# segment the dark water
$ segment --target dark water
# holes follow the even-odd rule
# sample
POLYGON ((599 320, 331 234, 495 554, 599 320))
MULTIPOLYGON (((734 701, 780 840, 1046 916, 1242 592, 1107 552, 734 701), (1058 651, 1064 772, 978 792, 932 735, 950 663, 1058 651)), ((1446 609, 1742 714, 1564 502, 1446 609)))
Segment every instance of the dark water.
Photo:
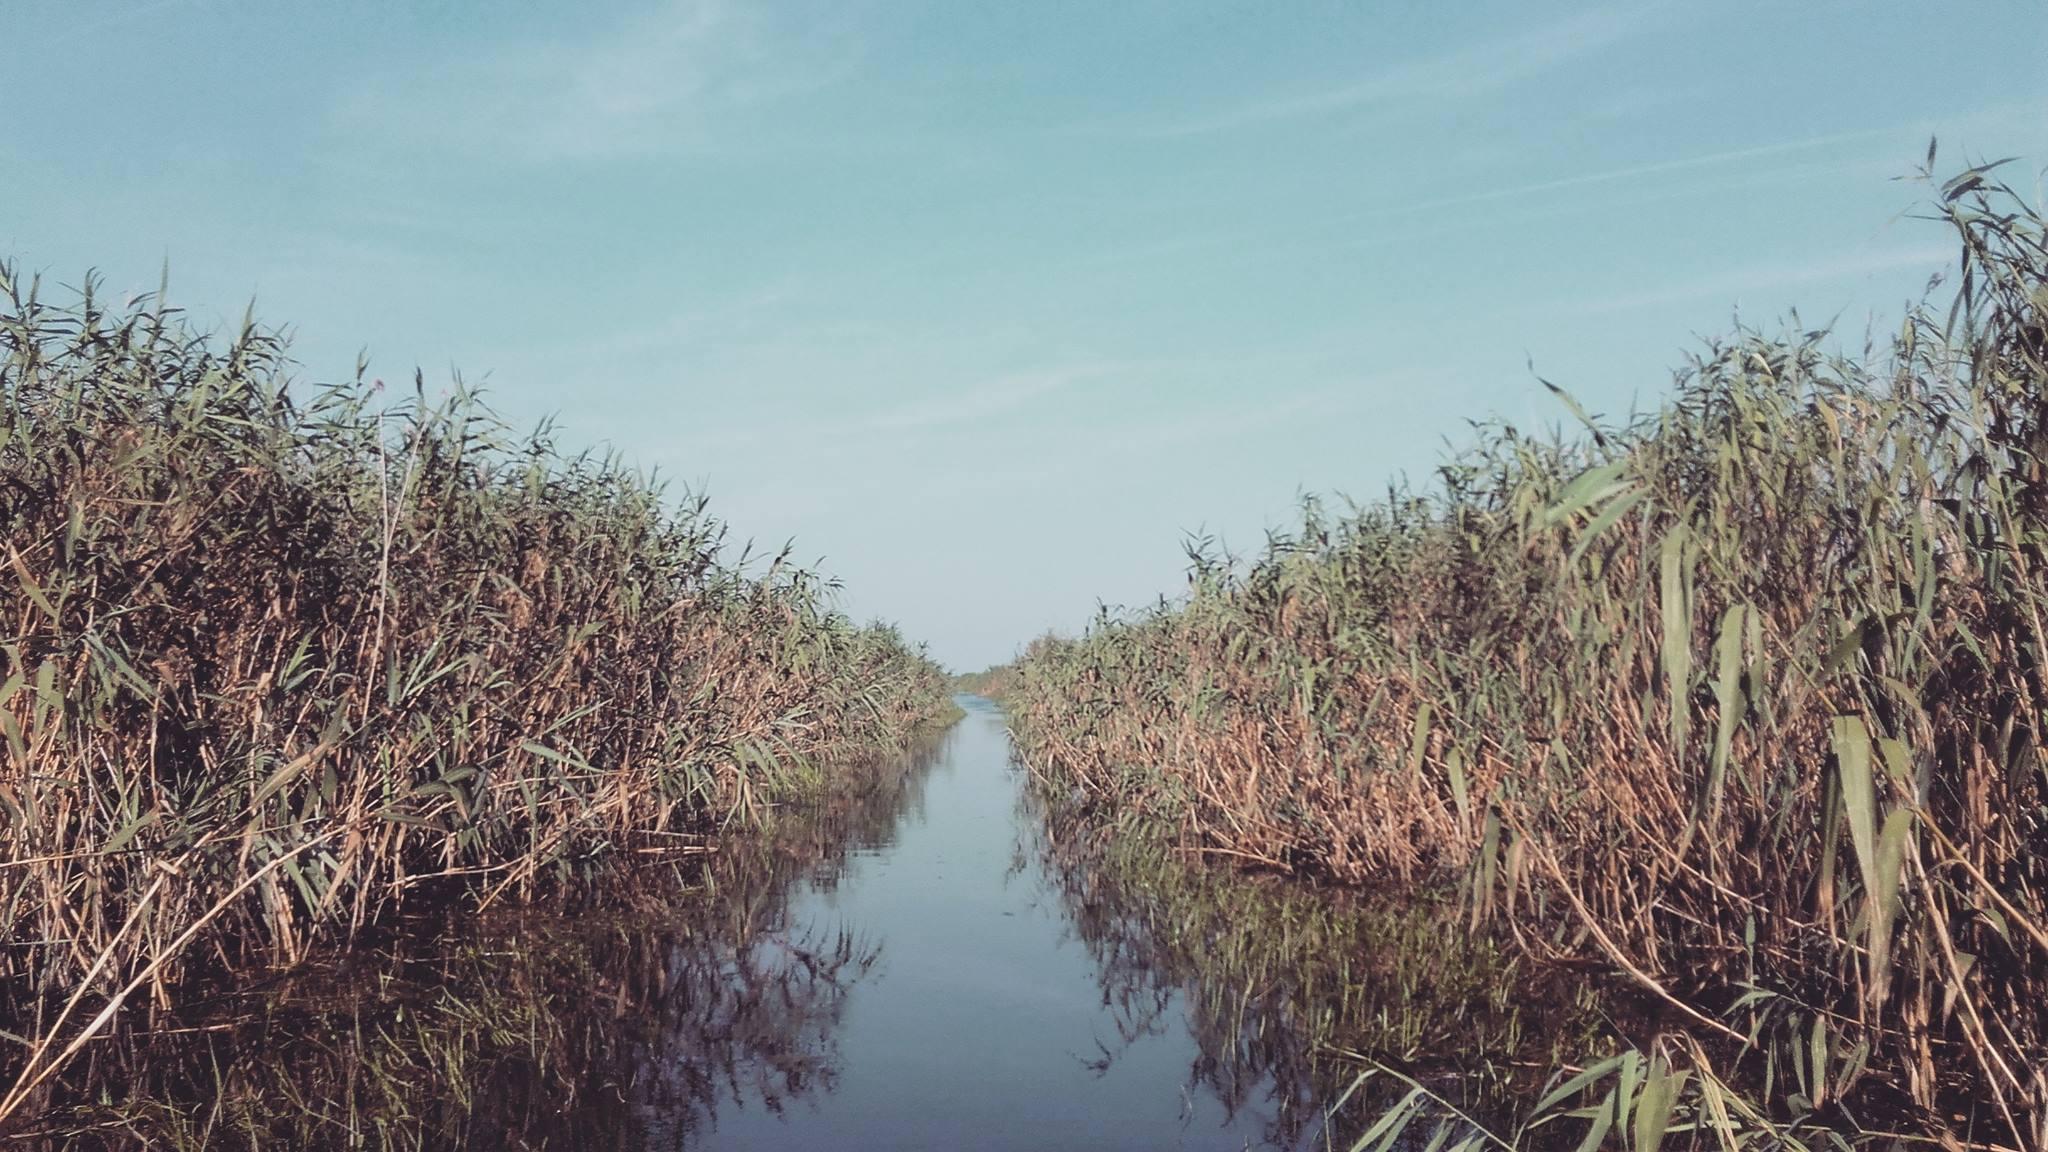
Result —
POLYGON ((1548 1011, 1531 1023, 1498 952, 1463 935, 1455 907, 1381 904, 1190 862, 1185 855, 1105 830, 1104 819, 1048 810, 1030 796, 995 708, 963 696, 968 716, 931 747, 870 772, 841 774, 823 801, 673 864, 665 879, 575 908, 521 911, 363 944, 262 988, 197 999, 181 1026, 98 1052, 51 1095, 41 1147, 604 1149, 1214 1149, 1342 1147, 1392 1099, 1387 1085, 1347 1094, 1367 1059, 1399 1067, 1475 1111, 1516 1088, 1499 1070, 1540 1064, 1543 1045, 1579 1045, 1572 1011, 1548 1011))

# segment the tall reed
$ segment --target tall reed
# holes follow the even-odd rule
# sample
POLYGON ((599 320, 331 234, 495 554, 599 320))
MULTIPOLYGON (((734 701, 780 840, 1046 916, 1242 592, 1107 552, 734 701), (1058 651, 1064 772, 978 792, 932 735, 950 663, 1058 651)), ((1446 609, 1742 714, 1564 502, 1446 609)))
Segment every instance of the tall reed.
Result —
POLYGON ((896 742, 946 705, 944 673, 889 627, 857 627, 831 608, 826 584, 777 557, 763 567, 731 555, 700 501, 674 508, 658 485, 611 459, 558 453, 547 430, 515 438, 465 388, 389 402, 375 383, 314 387, 290 379, 281 338, 248 320, 226 340, 192 332, 160 295, 111 305, 92 282, 62 308, 0 264, 0 1003, 0 1120, 34 1106, 39 1086, 89 1038, 170 1003, 178 987, 286 962, 407 907, 485 906, 561 888, 682 845, 816 779, 823 763, 896 742))
POLYGON ((848 997, 870 971, 877 947, 842 928, 792 925, 790 900, 887 836, 906 807, 917 805, 942 738, 931 735, 859 772, 841 772, 711 850, 635 870, 581 899, 499 909, 480 916, 405 916, 345 945, 328 946, 270 981, 179 1004, 162 1025, 100 1042, 60 1076, 40 1113, 10 1135, 23 1152, 390 1149, 653 1149, 692 1145, 734 1110, 787 1107, 833 1088, 839 1072, 838 1035, 848 997))
POLYGON ((1658 1071, 1661 1110, 1695 1142, 1760 1145, 1902 1134, 1959 1146, 2048 1147, 2048 764, 2042 756, 2048 649, 2048 229, 2038 211, 1978 167, 1940 186, 1933 205, 1960 245, 1952 304, 1915 309, 1891 340, 1842 354, 1823 331, 1740 332, 1697 355, 1660 411, 1613 425, 1569 405, 1579 431, 1536 438, 1497 424, 1441 471, 1441 484, 1335 514, 1312 502, 1300 527, 1244 566, 1197 548, 1187 597, 1027 652, 1007 694, 1025 756, 1043 778, 1112 812, 1174 828, 1187 845, 1267 867, 1380 885, 1457 877, 1473 924, 1492 926, 1533 956, 1606 965, 1665 1005, 1669 1037, 1553 1100, 1598 1144, 1658 1071))
POLYGON ((1336 1109, 1364 1060, 1381 1060, 1432 1086, 1457 1106, 1489 1118, 1512 1115, 1511 1102, 1538 1087, 1547 1060, 1576 1057, 1597 1043, 1616 1006, 1603 989, 1526 963, 1501 941, 1462 934, 1455 905, 1431 898, 1326 889, 1203 862, 1171 850, 1142 826, 1112 825, 1064 811, 1061 800, 1033 793, 1031 824, 1044 830, 1019 848, 1039 860, 1093 961, 1118 1042, 1102 1041, 1101 1066, 1114 1064, 1134 1038, 1156 1031, 1160 1018, 1182 1017, 1200 1056, 1189 1073, 1232 1113, 1245 1108, 1264 1115, 1266 1142, 1277 1148, 1344 1146, 1373 1122, 1372 1105, 1392 1103, 1373 1091, 1354 1092, 1336 1109))

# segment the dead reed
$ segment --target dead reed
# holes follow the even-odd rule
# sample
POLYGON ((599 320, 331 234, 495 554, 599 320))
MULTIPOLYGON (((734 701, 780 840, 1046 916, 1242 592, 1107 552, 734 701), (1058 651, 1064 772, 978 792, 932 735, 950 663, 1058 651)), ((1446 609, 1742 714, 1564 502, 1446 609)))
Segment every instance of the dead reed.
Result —
MULTIPOLYGON (((1201 1055, 1189 1073, 1231 1111, 1252 1108, 1269 1116, 1265 1137, 1273 1147, 1344 1146, 1373 1122, 1372 1104, 1393 1102, 1375 1091, 1356 1091, 1337 1109, 1364 1060, 1379 1060, 1431 1086, 1459 1107, 1486 1118, 1512 1115, 1512 1102, 1538 1088, 1548 1060, 1574 1058, 1600 1040, 1616 1006, 1602 989, 1523 961, 1506 942, 1460 932, 1456 905, 1424 895, 1334 890, 1204 862, 1140 830, 1106 826, 1033 793, 1032 824, 1044 832, 1019 849, 1037 858, 1057 889, 1072 926, 1096 964, 1103 996, 1124 1045, 1155 1030, 1161 1017, 1182 1017, 1201 1055)), ((1100 1063, 1105 1068, 1124 1054, 1105 1038, 1100 1063)))
MULTIPOLYGON (((1961 1147, 2048 1147, 2048 623, 2048 229, 2039 211, 1998 182, 1992 165, 1941 184, 1932 205, 1960 244, 1952 305, 1914 310, 1891 340, 1843 354, 1823 332, 1739 333, 1698 355, 1659 412, 1609 425, 1569 404, 1578 432, 1535 438, 1498 425, 1442 470, 1440 485, 1334 515, 1311 503, 1301 529, 1244 566, 1197 549, 1186 599, 1099 624, 1080 640, 1037 643, 1021 661, 1007 700, 1033 770, 1120 820, 1166 825, 1188 846, 1266 867, 1380 884, 1457 877, 1470 915, 1538 958, 1601 964, 1664 1004, 1670 1031, 1568 1080, 1501 1143, 1519 1146, 1546 1132, 1615 1146, 1816 1147, 1897 1138, 1961 1147)), ((1434 1105, 1420 1085, 1372 1136, 1389 1141, 1434 1105)), ((1497 1139, 1468 1128, 1451 1143, 1497 1139)))
POLYGON ((483 907, 580 884, 633 859, 662 854, 816 779, 825 761, 896 742, 946 705, 944 674, 888 627, 857 627, 830 607, 826 585, 778 557, 764 566, 730 556, 700 501, 675 509, 657 484, 610 459, 558 454, 546 430, 514 438, 464 388, 392 402, 361 380, 326 388, 289 381, 281 339, 247 320, 228 340, 192 333, 160 295, 110 306, 91 281, 63 308, 0 264, 0 1013, 0 1124, 34 1110, 52 1075, 87 1043, 169 1006, 181 985, 287 963, 406 908, 483 907))
POLYGON ((905 807, 917 804, 940 742, 932 733, 915 740, 912 754, 879 757, 863 771, 840 772, 755 825, 712 839, 718 849, 639 868, 575 898, 500 909, 478 916, 406 915, 349 941, 316 948, 310 959, 253 986, 243 980, 207 996, 185 995, 167 1018, 97 1043, 53 1081, 46 1104, 9 1136, 22 1151, 261 1149, 655 1149, 689 1145, 734 1108, 783 1107, 833 1087, 838 1071, 837 1037, 847 997, 870 969, 875 947, 841 929, 794 929, 789 899, 890 833, 905 807))

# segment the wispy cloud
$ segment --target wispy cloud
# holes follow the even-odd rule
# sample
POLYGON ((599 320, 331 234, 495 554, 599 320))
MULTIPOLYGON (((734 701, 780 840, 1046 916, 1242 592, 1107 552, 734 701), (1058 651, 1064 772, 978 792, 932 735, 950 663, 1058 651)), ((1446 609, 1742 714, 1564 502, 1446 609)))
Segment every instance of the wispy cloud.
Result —
POLYGON ((850 36, 825 20, 796 33, 772 22, 768 12, 719 0, 663 0, 656 7, 586 38, 505 45, 478 56, 372 78, 342 101, 334 116, 339 127, 376 139, 526 161, 598 158, 651 152, 698 142, 749 109, 821 89, 848 74, 854 54, 850 36))
MULTIPOLYGON (((903 433, 930 428, 957 428, 1020 412, 1090 383, 1128 383, 1161 379, 1189 371, 1190 363, 1176 359, 1079 359, 1065 363, 1001 375, 870 414, 859 425, 875 433, 903 433)), ((1085 421, 1097 425, 1109 419, 1100 412, 1090 412, 1085 421)))
POLYGON ((1099 376, 1110 370, 1108 365, 1080 365, 1007 375, 976 386, 964 387, 878 412, 861 422, 863 428, 877 432, 917 431, 978 423, 1024 409, 1037 400, 1066 389, 1084 379, 1099 376))
POLYGON ((1923 270, 1931 275, 1956 258, 1953 245, 1925 245, 1855 253, 1803 262, 1781 262, 1751 265, 1643 290, 1560 304, 1561 311, 1577 314, 1613 313, 1707 299, 1740 303, 1743 296, 1820 283, 1909 270, 1923 270))
POLYGON ((1418 205, 1423 211, 1511 199, 1608 184, 1630 182, 1673 173, 1741 165, 1750 161, 1777 158, 1821 149, 1840 144, 1897 136, 1897 127, 1843 132, 1607 169, 1561 178, 1506 186, 1424 201, 1418 205))
POLYGON ((1299 259, 1303 250, 1328 251, 1332 245, 1363 249, 1469 232, 1477 224, 1502 227, 1582 212, 1604 211, 1679 196, 1701 197, 1729 189, 1800 176, 1834 178, 1852 166, 1871 166, 1882 176, 1911 152, 1863 150, 1817 164, 1809 155, 1850 143, 1911 140, 1919 129, 1918 123, 1814 136, 1615 167, 1566 177, 1483 186, 1470 179, 1446 185, 1468 189, 1439 195, 1416 193, 1383 203, 1326 214, 1252 220, 1227 227, 1183 231, 1144 241, 1069 254, 1062 263, 1075 268, 1102 268, 1209 256, 1220 251, 1236 251, 1241 262, 1299 259), (1505 201, 1508 205, 1479 217, 1452 214, 1456 208, 1505 201), (1360 230, 1360 226, 1421 218, 1427 223, 1403 225, 1399 230, 1360 230), (1561 198, 1555 193, 1597 189, 1599 197, 1561 198), (1687 173, 1708 173, 1678 184, 1658 178, 1687 173))
MULTIPOLYGON (((1757 174, 1790 171, 1788 166, 1757 165, 1758 161, 1785 161, 1808 153, 1839 151, 1842 145, 1884 143, 1883 150, 1859 149, 1840 156, 1841 166, 1876 164, 1902 172, 1929 136, 1955 132, 1967 140, 1974 134, 2025 131, 2021 126, 2037 120, 2043 112, 2037 103, 2025 102, 1980 109, 1969 115, 1939 121, 1921 117, 1881 126, 1835 132, 1614 167, 1562 177, 1478 189, 1452 195, 1416 199, 1407 203, 1368 211, 1374 215, 1423 213, 1504 200, 1515 200, 1592 187, 1646 183, 1664 176, 1708 170, 1728 170, 1730 180, 1742 180, 1757 174)), ((1710 190, 1719 185, 1693 182, 1684 186, 1687 192, 1710 190)))
MULTIPOLYGON (((999 440, 1006 421, 1025 418, 1067 421, 1075 415, 1071 396, 1088 388, 1154 378, 1172 361, 1079 359, 987 377, 957 376, 956 381, 905 399, 899 387, 902 373, 931 375, 932 367, 916 368, 914 356, 895 366, 869 361, 858 349, 849 349, 853 362, 840 362, 837 395, 797 404, 783 388, 762 389, 754 367, 690 373, 692 394, 707 392, 742 399, 722 413, 715 428, 678 420, 667 441, 688 456, 770 444, 783 453, 794 452, 812 461, 965 438, 971 442, 991 433, 999 440), (776 392, 782 399, 764 399, 766 392, 776 392)), ((824 363, 813 366, 806 354, 802 374, 814 378, 831 371, 824 363)))
POLYGON ((1455 101, 1497 91, 1599 51, 1641 32, 1655 22, 1665 5, 1652 3, 1601 7, 1503 37, 1399 63, 1365 77, 1320 89, 1254 101, 1144 132, 1159 137, 1195 136, 1379 106, 1455 101))

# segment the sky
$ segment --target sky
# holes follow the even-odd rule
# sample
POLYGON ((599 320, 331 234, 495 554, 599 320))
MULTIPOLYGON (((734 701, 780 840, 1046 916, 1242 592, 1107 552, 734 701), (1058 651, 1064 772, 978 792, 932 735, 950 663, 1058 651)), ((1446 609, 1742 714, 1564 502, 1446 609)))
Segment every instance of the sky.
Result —
POLYGON ((1140 605, 1184 588, 1183 538, 1196 533, 1251 551, 1312 492, 1370 498, 1402 475, 1421 485, 1481 418, 1541 428, 1569 420, 1537 375, 1611 416, 1656 405, 1688 352, 1737 321, 1767 326, 1791 309, 1854 340, 1886 330, 1954 256, 1941 227, 1913 216, 1928 190, 1908 180, 1938 136, 1942 169, 2014 155, 2007 179, 2037 198, 2048 153, 2048 5, 2039 0, 1663 3, 1027 3, 437 0, 0 0, 0 256, 64 285, 97 268, 115 293, 151 291, 168 261, 172 300, 205 327, 230 327, 253 298, 260 319, 290 328, 304 379, 342 380, 367 351, 373 376, 443 387, 457 371, 517 427, 555 416, 563 446, 604 446, 708 499, 738 539, 795 550, 841 580, 848 612, 891 620, 959 670, 993 664, 1045 629, 1078 630, 1101 604, 1140 605))

